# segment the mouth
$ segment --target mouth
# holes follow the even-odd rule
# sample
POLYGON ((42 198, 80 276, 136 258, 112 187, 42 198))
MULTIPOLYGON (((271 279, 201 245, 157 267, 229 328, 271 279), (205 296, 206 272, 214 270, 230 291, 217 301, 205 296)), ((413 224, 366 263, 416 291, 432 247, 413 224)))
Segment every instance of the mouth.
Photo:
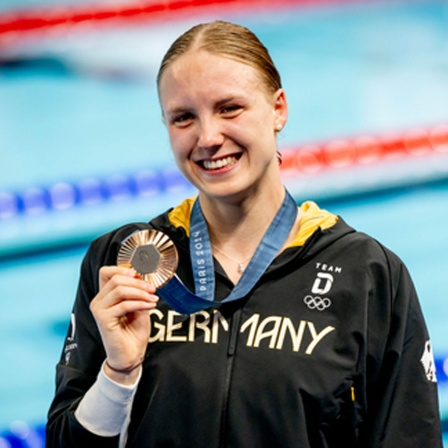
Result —
POLYGON ((241 157, 241 154, 237 155, 231 155, 217 159, 211 160, 204 160, 197 163, 207 171, 215 171, 232 166, 232 165, 236 164, 241 157))

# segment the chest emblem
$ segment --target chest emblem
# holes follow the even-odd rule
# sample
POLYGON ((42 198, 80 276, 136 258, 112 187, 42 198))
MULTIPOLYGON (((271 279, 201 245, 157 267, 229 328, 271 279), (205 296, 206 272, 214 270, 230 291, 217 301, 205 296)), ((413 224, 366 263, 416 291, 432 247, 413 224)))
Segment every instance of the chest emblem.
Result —
POLYGON ((331 290, 333 285, 335 272, 338 274, 343 270, 339 267, 335 267, 322 263, 316 263, 316 267, 317 273, 311 288, 311 293, 304 297, 303 301, 308 308, 312 310, 323 311, 327 309, 332 305, 332 301, 328 296, 328 294, 331 290))

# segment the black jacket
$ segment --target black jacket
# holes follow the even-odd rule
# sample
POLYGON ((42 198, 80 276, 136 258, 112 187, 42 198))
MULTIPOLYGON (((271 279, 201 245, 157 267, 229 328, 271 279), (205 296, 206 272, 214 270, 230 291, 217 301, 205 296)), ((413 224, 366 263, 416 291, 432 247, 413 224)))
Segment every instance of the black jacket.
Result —
MULTIPOLYGON (((303 228, 308 232, 279 255, 246 298, 189 316, 181 316, 161 301, 152 314, 153 325, 142 376, 133 404, 128 440, 128 447, 237 448, 325 448, 329 447, 390 448, 438 448, 442 446, 437 395, 428 333, 411 279, 403 263, 392 253, 376 241, 346 225, 342 219, 329 226, 319 224, 331 217, 319 209, 305 213, 303 228)), ((74 415, 77 403, 95 380, 105 355, 100 336, 88 306, 98 289, 98 269, 103 265, 115 264, 120 242, 137 228, 146 228, 146 223, 125 226, 94 241, 83 262, 79 288, 74 308, 77 325, 74 339, 70 328, 57 372, 57 392, 50 409, 47 430, 47 445, 51 447, 116 446, 118 438, 103 438, 91 434, 78 423, 74 415)), ((188 214, 185 207, 179 207, 152 220, 150 226, 168 234, 176 244, 180 258, 178 275, 188 287, 193 288, 188 245, 188 214)), ((228 295, 233 285, 216 262, 216 295, 218 299, 228 295)))

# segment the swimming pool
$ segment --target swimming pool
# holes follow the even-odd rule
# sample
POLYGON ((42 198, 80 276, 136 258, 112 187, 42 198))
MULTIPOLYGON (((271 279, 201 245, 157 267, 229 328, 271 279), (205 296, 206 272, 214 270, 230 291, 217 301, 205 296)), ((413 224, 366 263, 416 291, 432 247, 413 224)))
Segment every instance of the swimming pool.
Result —
MULTIPOLYGON (((0 221, 0 358, 0 431, 18 419, 36 425, 43 422, 53 392, 54 368, 60 352, 76 287, 79 265, 90 239, 125 222, 147 219, 192 192, 175 173, 159 111, 153 80, 159 59, 174 36, 197 21, 218 17, 233 19, 252 28, 268 46, 282 74, 291 110, 290 119, 279 144, 285 148, 320 141, 369 134, 374 135, 446 123, 448 112, 448 87, 444 75, 448 62, 448 15, 445 1, 384 2, 374 1, 305 8, 290 5, 274 10, 261 8, 256 14, 244 8, 228 12, 208 10, 199 16, 178 16, 148 25, 143 23, 55 36, 49 34, 1 49, 15 63, 0 66, 0 149, 3 162, 0 166, 0 190, 21 198, 21 207, 0 221), (49 191, 62 198, 57 208, 47 206, 49 191), (140 179, 144 194, 136 195, 128 180, 140 179), (70 191, 82 192, 89 201, 70 200, 70 191), (154 189, 154 178, 161 186, 154 189)), ((447 290, 448 212, 448 187, 446 181, 432 182, 360 196, 355 181, 336 198, 320 190, 319 204, 342 216, 356 228, 377 237, 402 257, 413 275, 430 329, 436 354, 441 360, 448 355, 448 341, 445 328, 448 305, 443 292, 447 290)), ((440 384, 441 410, 448 417, 448 393, 446 383, 440 384)), ((329 190, 343 183, 346 171, 329 175, 329 190)), ((299 201, 314 193, 312 186, 304 185, 295 195, 299 201)), ((378 189, 388 179, 378 177, 378 189)))

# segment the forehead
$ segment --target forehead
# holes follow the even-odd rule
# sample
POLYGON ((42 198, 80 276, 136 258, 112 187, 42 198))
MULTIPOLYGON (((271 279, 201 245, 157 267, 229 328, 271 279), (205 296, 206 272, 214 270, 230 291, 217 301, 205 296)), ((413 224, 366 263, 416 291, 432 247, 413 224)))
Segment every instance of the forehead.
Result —
POLYGON ((267 89, 263 85, 261 77, 257 69, 252 66, 223 55, 218 55, 202 50, 196 50, 182 55, 173 61, 166 69, 161 78, 159 89, 161 99, 167 99, 173 95, 203 93, 207 92, 209 93, 223 90, 240 91, 259 91, 265 94, 267 89))

